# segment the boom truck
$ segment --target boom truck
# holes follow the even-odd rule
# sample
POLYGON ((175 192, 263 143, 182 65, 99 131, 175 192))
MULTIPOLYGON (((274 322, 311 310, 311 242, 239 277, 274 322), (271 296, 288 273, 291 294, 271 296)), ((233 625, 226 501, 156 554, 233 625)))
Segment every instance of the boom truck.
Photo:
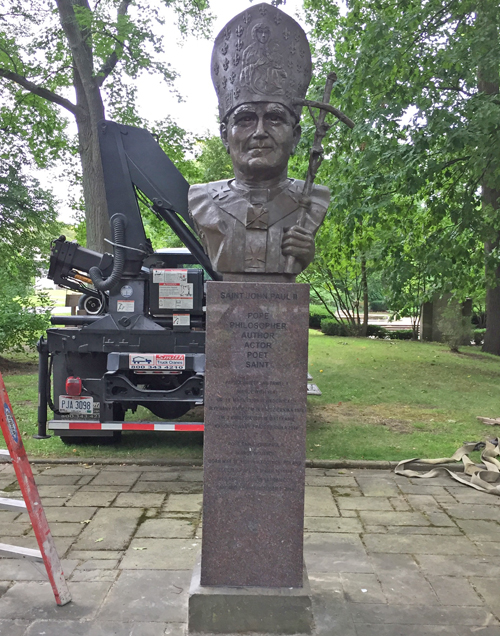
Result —
POLYGON ((62 236, 52 242, 48 277, 61 287, 81 293, 80 306, 87 315, 51 316, 52 327, 38 343, 39 373, 38 439, 48 438, 47 428, 69 444, 83 437, 118 438, 123 430, 203 430, 203 423, 149 422, 125 422, 125 413, 142 405, 162 420, 175 420, 203 402, 205 357, 205 279, 219 280, 194 232, 187 205, 188 184, 147 130, 103 120, 99 125, 99 137, 111 231, 111 245, 115 254, 103 254, 84 248, 62 236), (146 200, 157 216, 168 224, 187 248, 154 252, 145 234, 138 199, 146 200), (55 413, 48 421, 48 407, 55 413))
MULTIPOLYGON (((48 439, 48 429, 69 445, 88 438, 119 439, 122 431, 204 431, 204 424, 199 422, 173 422, 195 406, 203 404, 205 360, 205 280, 220 280, 197 237, 189 214, 187 197, 189 185, 149 132, 143 129, 102 120, 98 129, 110 226, 113 255, 89 250, 61 236, 52 242, 48 278, 61 287, 81 294, 79 305, 85 315, 51 317, 52 326, 38 342, 39 374, 38 439, 48 439), (138 200, 145 202, 155 214, 169 225, 186 248, 154 251, 145 233, 138 200), (127 411, 135 412, 140 405, 164 421, 125 421, 127 411), (48 408, 54 413, 48 421, 48 408)), ((308 383, 308 394, 321 395, 317 385, 308 383)))

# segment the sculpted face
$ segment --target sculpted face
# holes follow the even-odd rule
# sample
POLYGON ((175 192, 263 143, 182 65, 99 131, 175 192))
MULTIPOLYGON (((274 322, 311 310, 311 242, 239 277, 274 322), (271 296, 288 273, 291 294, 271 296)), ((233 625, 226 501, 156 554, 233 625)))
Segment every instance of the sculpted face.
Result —
POLYGON ((300 138, 301 129, 288 109, 279 103, 265 102, 243 104, 236 108, 231 114, 227 123, 221 126, 221 137, 231 157, 236 178, 241 181, 258 183, 278 180, 286 177, 288 161, 300 138))

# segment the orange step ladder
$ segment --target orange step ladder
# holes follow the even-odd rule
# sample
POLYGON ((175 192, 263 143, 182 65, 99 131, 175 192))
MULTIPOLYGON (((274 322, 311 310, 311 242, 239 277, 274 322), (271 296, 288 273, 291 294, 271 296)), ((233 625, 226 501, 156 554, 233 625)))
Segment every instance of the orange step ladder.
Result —
POLYGON ((16 512, 28 512, 39 547, 38 550, 0 543, 0 557, 19 558, 44 563, 57 605, 65 605, 71 601, 71 597, 40 498, 33 474, 11 406, 1 373, 0 374, 0 426, 7 445, 8 450, 0 449, 0 460, 12 461, 17 479, 23 496, 24 501, 6 498, 0 498, 0 508, 16 512))

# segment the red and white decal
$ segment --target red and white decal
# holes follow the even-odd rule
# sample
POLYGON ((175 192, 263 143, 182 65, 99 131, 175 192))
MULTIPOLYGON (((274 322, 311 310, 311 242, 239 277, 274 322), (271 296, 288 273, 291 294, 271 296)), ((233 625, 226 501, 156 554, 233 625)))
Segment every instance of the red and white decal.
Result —
POLYGON ((184 422, 180 423, 170 422, 113 422, 103 423, 96 421, 73 421, 51 420, 48 425, 51 430, 80 430, 125 431, 204 431, 204 424, 199 422, 184 422))
POLYGON ((176 371, 185 369, 185 354, 129 354, 129 369, 146 370, 158 370, 167 371, 172 370, 176 371))

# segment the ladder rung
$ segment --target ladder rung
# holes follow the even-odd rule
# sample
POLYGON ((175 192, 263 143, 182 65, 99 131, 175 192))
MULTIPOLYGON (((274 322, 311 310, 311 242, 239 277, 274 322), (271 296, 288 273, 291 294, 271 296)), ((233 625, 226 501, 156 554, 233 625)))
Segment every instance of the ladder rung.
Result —
POLYGON ((12 461, 12 459, 8 450, 4 449, 0 449, 0 462, 5 461, 12 461))
POLYGON ((38 550, 28 548, 0 543, 0 556, 14 558, 20 558, 29 560, 37 562, 44 562, 40 551, 38 550))
POLYGON ((18 512, 27 512, 27 508, 25 502, 21 500, 19 500, 8 498, 0 498, 0 508, 3 509, 18 512))

